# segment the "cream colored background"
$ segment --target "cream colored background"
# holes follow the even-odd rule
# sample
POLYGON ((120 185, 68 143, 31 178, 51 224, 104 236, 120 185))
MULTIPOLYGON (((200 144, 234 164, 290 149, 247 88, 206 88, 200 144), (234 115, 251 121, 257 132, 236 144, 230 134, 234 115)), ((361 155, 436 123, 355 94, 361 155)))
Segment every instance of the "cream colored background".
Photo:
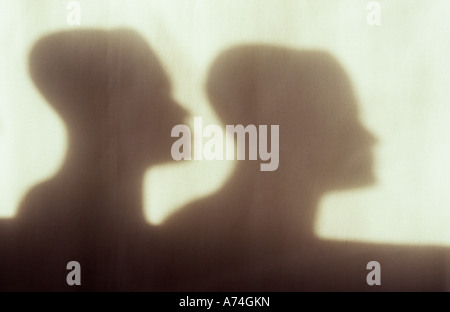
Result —
MULTIPOLYGON (((381 1, 381 26, 366 25, 366 0, 291 0, 150 0, 146 1, 102 0, 80 0, 82 28, 98 27, 105 28, 130 27, 140 32, 159 55, 172 79, 175 98, 193 114, 203 116, 204 122, 219 123, 211 110, 203 92, 203 85, 208 67, 219 52, 231 45, 253 42, 262 42, 293 47, 325 50, 334 55, 350 75, 359 100, 363 121, 381 141, 375 149, 377 185, 370 188, 331 194, 324 198, 316 222, 317 234, 326 239, 341 239, 414 244, 450 244, 450 161, 450 100, 449 21, 450 4, 448 0, 411 0, 381 1)), ((27 74, 27 54, 32 44, 44 34, 75 27, 66 24, 68 0, 5 0, 0 10, 0 192, 0 216, 12 218, 22 197, 30 187, 54 174, 62 163, 66 146, 64 125, 33 86, 27 74)), ((145 208, 150 221, 160 224, 168 214, 189 201, 219 189, 234 165, 229 162, 191 162, 155 167, 148 173, 145 182, 145 208)))

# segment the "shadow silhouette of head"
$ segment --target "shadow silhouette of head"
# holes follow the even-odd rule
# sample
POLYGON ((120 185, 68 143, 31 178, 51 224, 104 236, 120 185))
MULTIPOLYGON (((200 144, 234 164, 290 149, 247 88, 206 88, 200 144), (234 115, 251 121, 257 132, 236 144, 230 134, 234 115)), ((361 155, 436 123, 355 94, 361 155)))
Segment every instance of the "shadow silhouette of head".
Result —
MULTIPOLYGON (((227 124, 279 125, 280 161, 278 170, 272 173, 265 173, 272 179, 280 178, 278 185, 311 188, 323 191, 362 186, 373 183, 371 148, 375 140, 359 121, 357 104, 349 79, 343 69, 333 57, 327 53, 318 51, 301 51, 280 47, 260 45, 249 45, 232 48, 220 54, 211 67, 207 84, 207 92, 211 102, 219 116, 227 124)), ((245 166, 259 171, 259 161, 253 161, 254 166, 247 161, 245 166)))
POLYGON ((172 125, 182 121, 183 113, 180 107, 174 103, 170 95, 170 82, 157 57, 140 35, 133 31, 125 29, 111 30, 84 30, 66 31, 48 35, 37 42, 32 49, 29 59, 30 73, 34 83, 64 121, 67 127, 70 141, 68 157, 74 157, 79 152, 85 151, 93 161, 96 155, 104 155, 105 159, 116 157, 122 162, 132 163, 137 167, 170 160, 170 132, 172 125))

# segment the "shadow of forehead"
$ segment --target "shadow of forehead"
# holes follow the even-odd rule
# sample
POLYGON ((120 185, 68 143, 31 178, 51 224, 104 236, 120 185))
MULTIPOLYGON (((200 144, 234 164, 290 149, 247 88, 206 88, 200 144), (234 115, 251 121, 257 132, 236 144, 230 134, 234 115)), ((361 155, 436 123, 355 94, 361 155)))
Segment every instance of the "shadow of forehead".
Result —
POLYGON ((349 77, 343 68, 333 56, 327 52, 319 50, 298 50, 284 47, 265 45, 245 45, 230 48, 219 55, 213 63, 210 69, 206 87, 207 92, 213 107, 224 120, 232 123, 238 120, 249 123, 269 121, 274 119, 292 118, 292 113, 298 113, 308 118, 315 116, 337 118, 355 117, 358 113, 357 101, 349 77))
MULTIPOLYGON (((142 98, 146 97, 166 95, 170 93, 171 86, 167 75, 156 54, 141 35, 130 29, 103 30, 99 29, 84 29, 65 31, 49 34, 38 40, 33 46, 29 54, 29 71, 34 84, 47 99, 52 106, 62 113, 69 109, 71 113, 84 114, 88 111, 93 113, 104 103, 110 103, 112 98, 129 97, 133 94, 142 98), (93 106, 85 103, 95 103, 99 105, 93 106)), ((126 103, 139 103, 141 101, 127 101, 126 103)))
POLYGON ((29 55, 29 64, 30 72, 35 81, 51 79, 53 74, 55 80, 61 79, 60 75, 67 79, 81 79, 87 76, 91 82, 96 82, 100 84, 110 84, 119 81, 125 83, 133 77, 137 77, 142 81, 146 81, 149 86, 156 85, 161 88, 169 86, 168 78, 157 56, 142 36, 131 29, 104 30, 100 29, 84 29, 80 30, 64 31, 47 35, 37 41, 32 48, 29 55))

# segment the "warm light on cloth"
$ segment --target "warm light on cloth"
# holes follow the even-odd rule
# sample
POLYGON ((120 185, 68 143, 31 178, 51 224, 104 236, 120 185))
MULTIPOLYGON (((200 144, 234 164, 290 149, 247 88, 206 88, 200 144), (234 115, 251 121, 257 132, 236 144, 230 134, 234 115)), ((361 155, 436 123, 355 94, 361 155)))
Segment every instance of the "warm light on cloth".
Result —
MULTIPOLYGON (((450 63, 448 59, 450 22, 448 16, 450 4, 447 0, 419 1, 380 1, 379 25, 370 25, 368 18, 374 7, 365 7, 369 1, 352 0, 334 1, 223 0, 179 1, 96 1, 80 0, 80 21, 67 19, 75 7, 67 7, 68 1, 45 0, 33 2, 24 0, 2 2, 0 40, 2 47, 0 67, 0 215, 6 218, 13 217, 28 190, 56 173, 64 161, 67 145, 65 125, 32 83, 28 71, 28 55, 33 44, 45 35, 63 30, 92 28, 113 29, 121 27, 130 28, 141 34, 159 57, 172 82, 173 96, 189 112, 185 122, 193 129, 193 116, 202 116, 204 124, 226 125, 213 109, 205 92, 205 85, 209 68, 219 54, 230 47, 247 44, 265 44, 303 50, 325 51, 334 57, 347 72, 358 102, 360 119, 378 140, 374 148, 374 171, 377 181, 372 186, 329 193, 322 200, 315 221, 316 235, 325 240, 348 240, 408 244, 450 245, 450 194, 447 189, 450 184, 450 130, 449 81, 450 63)), ((172 162, 149 168, 144 182, 143 209, 150 223, 161 224, 170 215, 192 201, 219 191, 233 172, 235 161, 194 161, 172 162)), ((173 140, 167 132, 167 140, 173 140)))

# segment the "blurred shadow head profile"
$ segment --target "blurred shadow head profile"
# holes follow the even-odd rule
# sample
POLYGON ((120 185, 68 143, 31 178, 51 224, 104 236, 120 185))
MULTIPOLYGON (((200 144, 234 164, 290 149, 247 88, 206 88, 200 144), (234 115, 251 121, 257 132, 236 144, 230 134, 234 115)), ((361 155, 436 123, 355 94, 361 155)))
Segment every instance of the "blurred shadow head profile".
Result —
POLYGON ((38 40, 33 46, 29 55, 29 72, 34 84, 51 106, 62 119, 67 131, 67 150, 64 163, 56 175, 34 187, 23 199, 15 222, 17 234, 13 246, 16 259, 11 259, 11 268, 21 269, 23 281, 10 277, 12 289, 38 290, 47 289, 66 290, 65 275, 65 263, 74 259, 83 263, 85 289, 132 289, 142 284, 136 282, 142 274, 150 274, 144 259, 149 260, 154 244, 151 228, 146 222, 142 205, 143 178, 148 167, 163 162, 173 161, 170 152, 171 143, 170 136, 172 125, 183 122, 185 112, 172 98, 170 81, 157 56, 143 37, 134 31, 126 29, 108 30, 86 29, 52 33, 38 40), (118 268, 113 272, 108 269, 112 263, 118 268))
POLYGON ((148 45, 145 39, 136 32, 128 29, 107 30, 85 30, 65 31, 49 35, 39 40, 32 49, 29 59, 31 77, 37 87, 64 121, 68 130, 71 147, 82 148, 88 145, 100 151, 111 152, 121 158, 132 156, 135 164, 170 160, 170 130, 173 124, 182 121, 183 113, 180 107, 171 98, 171 84, 156 55, 148 45))
MULTIPOLYGON (((182 259, 177 265, 177 275, 185 275, 194 280, 209 268, 210 275, 209 283, 214 289, 225 290, 243 289, 248 290, 315 289, 320 280, 322 270, 329 269, 323 260, 336 255, 343 256, 339 250, 334 254, 323 247, 315 232, 315 219, 320 199, 327 192, 350 189, 372 185, 375 180, 372 165, 372 150, 375 139, 360 121, 357 103, 350 80, 344 70, 330 54, 321 51, 301 50, 265 45, 243 45, 230 48, 218 55, 211 65, 205 87, 210 102, 218 117, 227 125, 266 125, 269 133, 274 125, 279 125, 279 167, 272 171, 261 171, 261 161, 247 160, 236 161, 236 168, 226 185, 213 195, 193 203, 170 218, 166 223, 169 230, 179 235, 172 235, 180 250, 173 258, 182 259), (217 272, 228 272, 222 275, 217 272)), ((267 133, 267 148, 271 149, 276 138, 267 133)), ((245 155, 249 155, 251 135, 246 135, 245 155)), ((334 278, 339 275, 332 269, 327 273, 334 278)), ((177 286, 182 288, 184 280, 180 280, 177 286)))
POLYGON ((281 47, 260 45, 237 46, 224 52, 216 59, 211 68, 207 85, 207 92, 214 109, 226 124, 280 125, 280 167, 273 175, 283 176, 296 185, 313 189, 320 192, 369 185, 374 182, 372 167, 372 147, 376 139, 359 121, 357 102, 349 79, 344 70, 332 56, 326 52, 306 50, 297 50, 281 47))

